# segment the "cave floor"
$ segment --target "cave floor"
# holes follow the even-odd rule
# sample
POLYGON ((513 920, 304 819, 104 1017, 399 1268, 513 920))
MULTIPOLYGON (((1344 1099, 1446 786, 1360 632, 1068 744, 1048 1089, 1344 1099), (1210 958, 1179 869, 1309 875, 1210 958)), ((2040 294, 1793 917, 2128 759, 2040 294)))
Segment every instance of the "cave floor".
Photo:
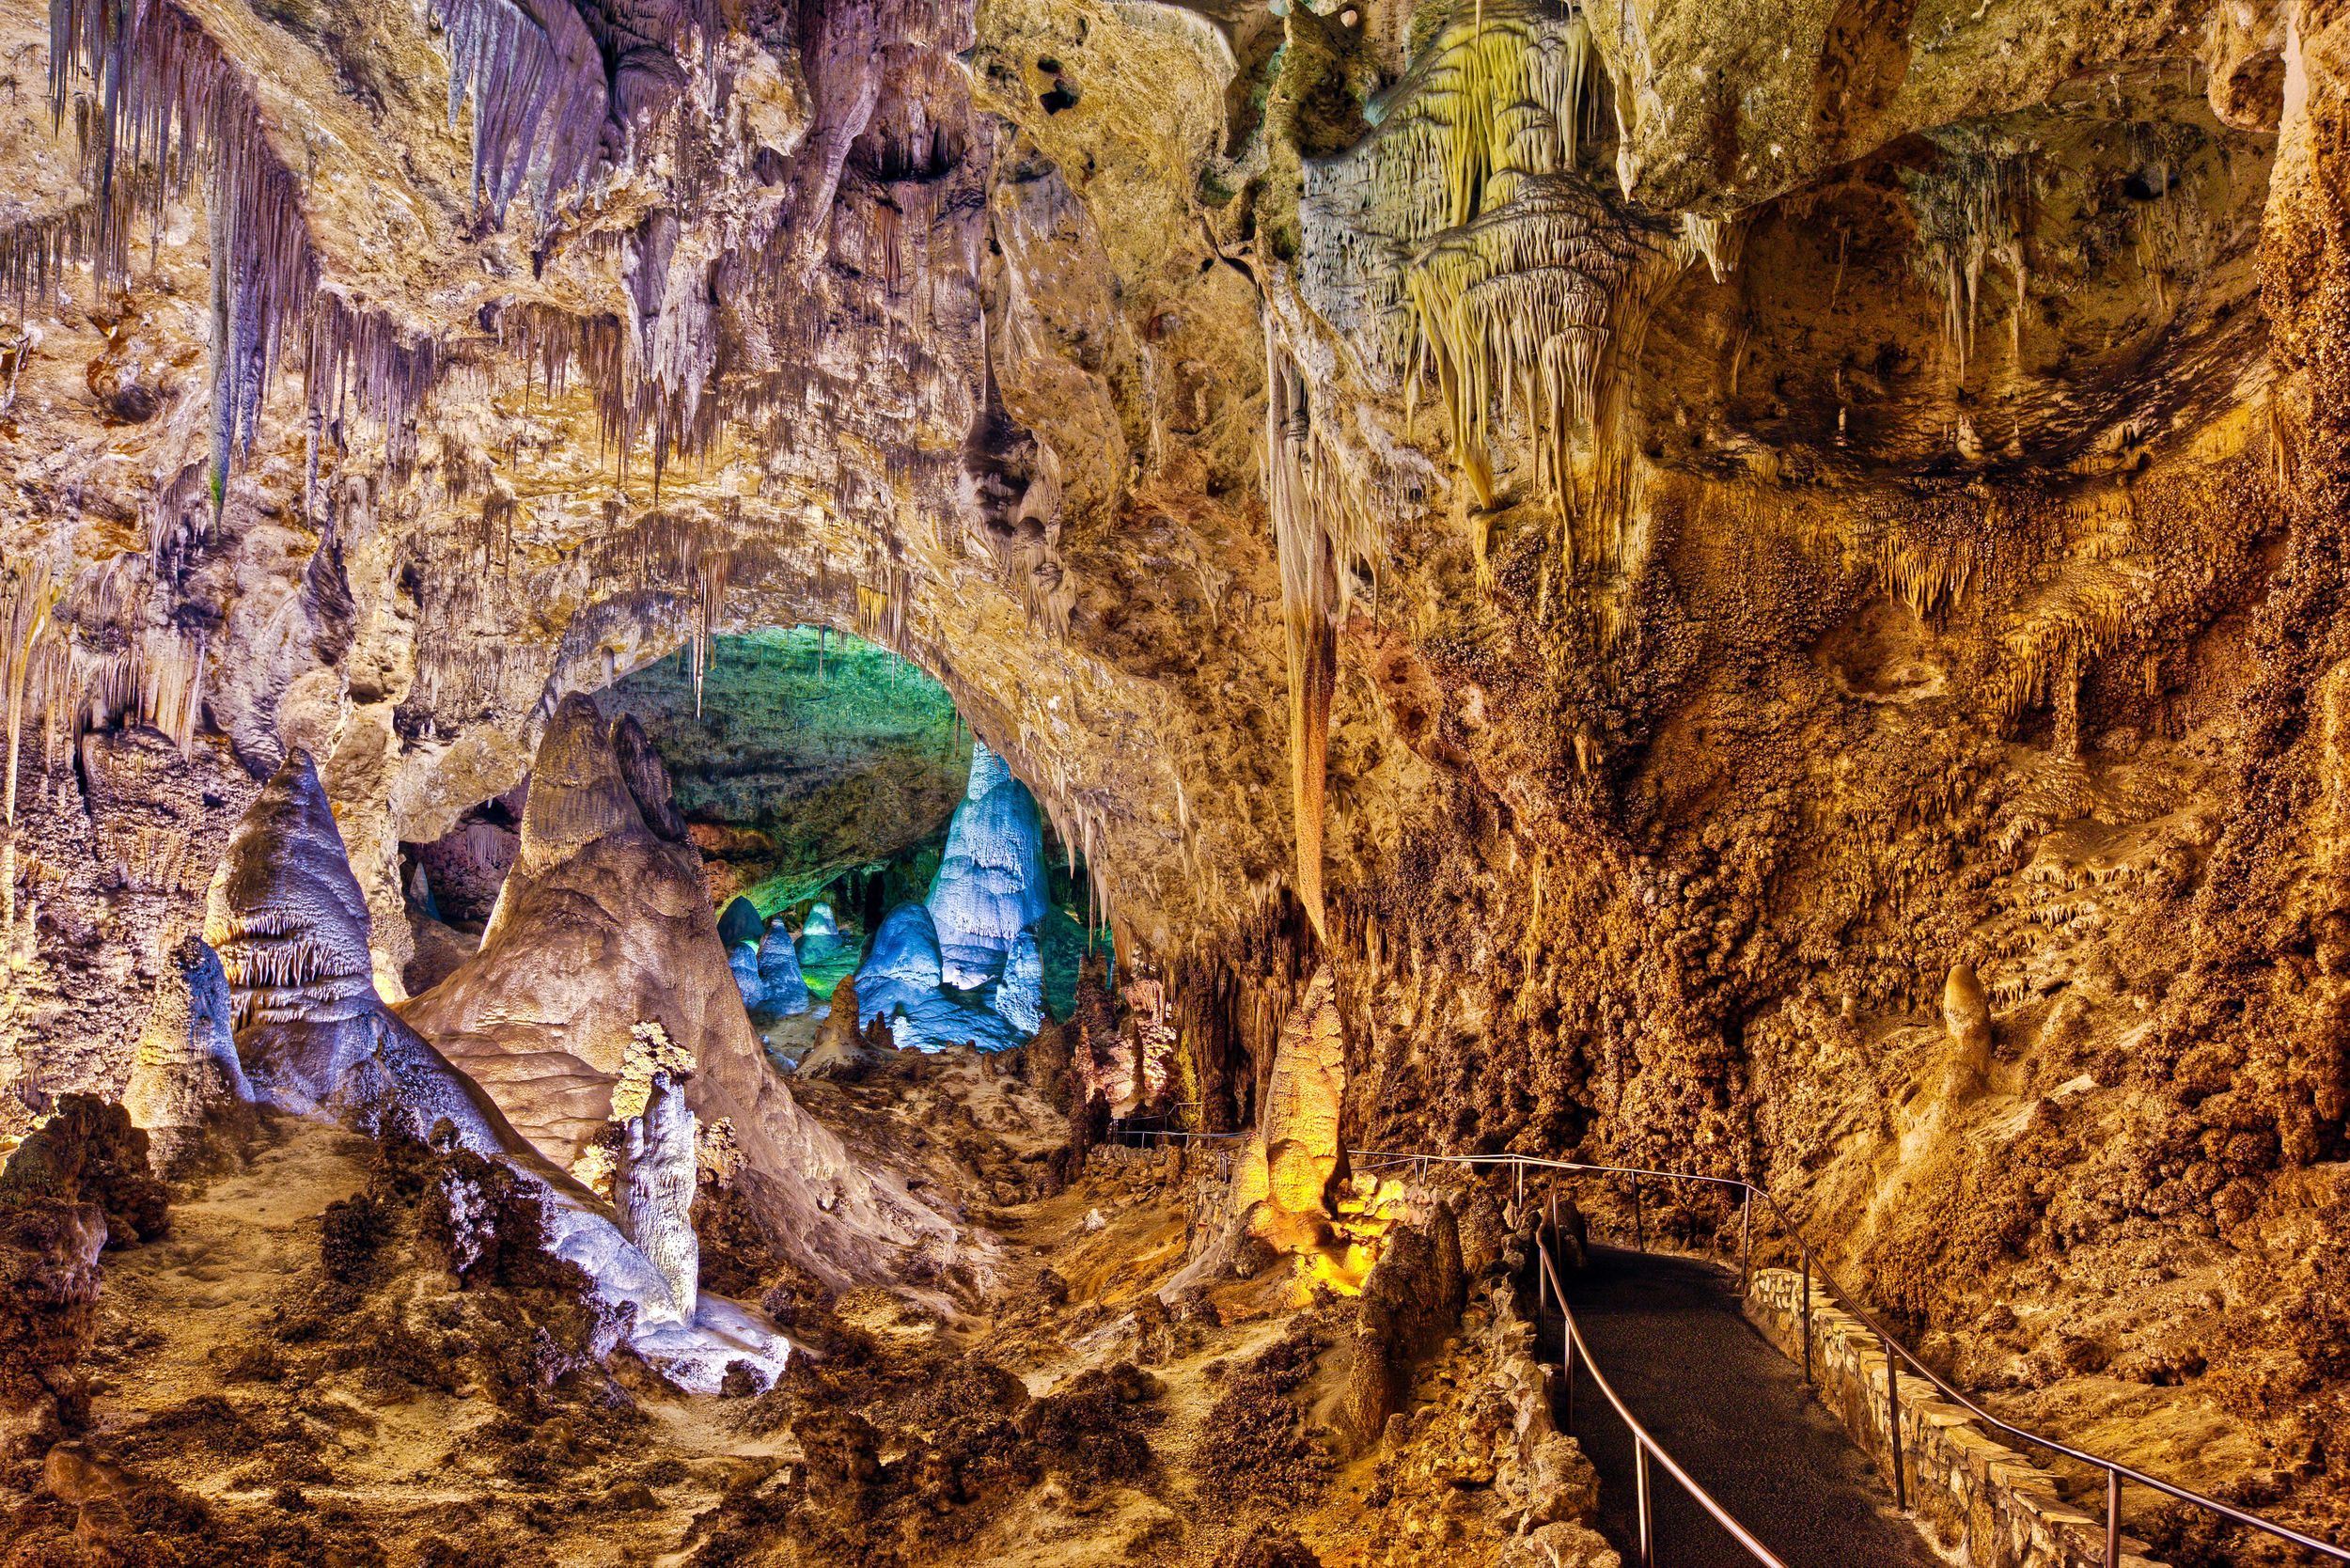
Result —
MULTIPOLYGON (((1831 1416, 1811 1397, 1800 1372, 1748 1325, 1739 1311, 1733 1279, 1716 1264, 1684 1258, 1597 1246, 1588 1266, 1566 1283, 1590 1352, 1628 1408, 1688 1473, 1772 1550, 1790 1561, 1817 1560, 1830 1544, 1841 1568, 1928 1568, 1938 1560, 1914 1528, 1892 1509, 1888 1491, 1831 1416)), ((1578 1368, 1574 1429, 1601 1475, 1601 1529, 1629 1560, 1637 1560, 1636 1482, 1630 1435, 1585 1371, 1578 1368)), ((1742 1568, 1753 1560, 1660 1468, 1653 1471, 1658 1558, 1677 1568, 1742 1568)), ((1557 1358, 1560 1321, 1554 1309, 1545 1318, 1543 1358, 1557 1358)))
POLYGON ((1340 1461, 1282 1417, 1278 1453, 1235 1444, 1230 1428, 1251 1401, 1308 1408, 1314 1388, 1267 1391, 1253 1376, 1263 1356, 1314 1359, 1352 1325, 1351 1303, 1314 1298, 1284 1269, 1213 1285, 1187 1310, 1169 1312, 1154 1295, 1186 1259, 1189 1179, 1175 1160, 1104 1158, 1065 1192, 1015 1191, 1004 1172, 1032 1168, 1033 1130, 1006 1080, 968 1060, 924 1058, 882 1082, 807 1097, 901 1155, 919 1155, 991 1262, 976 1291, 851 1289, 790 1326, 803 1351, 775 1390, 736 1399, 684 1396, 625 1354, 552 1384, 515 1373, 548 1300, 458 1285, 404 1220, 357 1286, 338 1286, 324 1276, 320 1237, 328 1206, 368 1188, 374 1144, 317 1123, 272 1117, 241 1167, 181 1197, 168 1236, 108 1254, 92 1372, 91 1451, 133 1478, 198 1498, 215 1540, 287 1540, 304 1560, 444 1568, 457 1562, 536 1568, 685 1568, 697 1564, 1206 1564, 1267 1524, 1296 1529, 1330 1566, 1490 1564, 1504 1543, 1481 1499, 1493 1468, 1474 1435, 1488 1349, 1472 1326, 1421 1372, 1408 1450, 1340 1461), (880 1479, 843 1489, 827 1448, 847 1413, 870 1423, 880 1479), (1059 1423, 973 1413, 968 1392, 1007 1373, 1059 1423))

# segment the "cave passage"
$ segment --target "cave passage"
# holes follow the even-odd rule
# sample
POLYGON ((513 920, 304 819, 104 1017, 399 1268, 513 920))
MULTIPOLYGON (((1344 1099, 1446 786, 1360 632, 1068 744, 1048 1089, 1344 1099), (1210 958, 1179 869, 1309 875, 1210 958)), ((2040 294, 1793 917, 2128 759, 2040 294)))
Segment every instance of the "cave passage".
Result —
POLYGON ((1734 1561, 1723 1533, 1787 1568, 2259 1568, 2350 1557, 2350 3, 1639 0, 20 0, 0 14, 0 1563, 572 1568, 1628 1568, 1645 1465, 1699 1478, 1719 1507, 1656 1485, 1657 1568, 1734 1561), (1574 1420, 1532 1262, 1569 1231, 1622 1238, 1561 1294, 1590 1330, 1574 1420))
POLYGON ((963 723, 948 690, 915 664, 868 640, 805 624, 715 638, 697 692, 687 649, 624 677, 603 698, 607 711, 635 718, 672 778, 676 804, 701 860, 713 912, 754 1021, 772 1049, 795 1058, 829 1011, 842 981, 854 978, 861 1024, 880 1020, 907 1046, 972 1043, 995 1050, 1023 1046, 1045 1016, 1071 1014, 1080 964, 1089 949, 1106 951, 1107 931, 1087 932, 1084 863, 1056 844, 1033 796, 963 723))
MULTIPOLYGON (((1660 1443, 1744 1525, 1789 1562, 1831 1560, 1846 1568, 1926 1568, 1936 1560, 1924 1540, 1892 1507, 1886 1487, 1827 1411, 1813 1399, 1798 1368, 1768 1344, 1741 1316, 1735 1278, 1712 1262, 1602 1246, 1565 1284, 1584 1337, 1621 1397, 1660 1443)), ((1599 1527, 1630 1561, 1637 1549, 1637 1484, 1630 1435, 1578 1363, 1573 1430, 1601 1476, 1599 1527)), ((1658 1560, 1679 1568, 1735 1568, 1753 1560, 1661 1469, 1654 1474, 1653 1518, 1658 1560)), ((1556 1347, 1560 1325, 1555 1309, 1544 1316, 1544 1343, 1556 1347)))

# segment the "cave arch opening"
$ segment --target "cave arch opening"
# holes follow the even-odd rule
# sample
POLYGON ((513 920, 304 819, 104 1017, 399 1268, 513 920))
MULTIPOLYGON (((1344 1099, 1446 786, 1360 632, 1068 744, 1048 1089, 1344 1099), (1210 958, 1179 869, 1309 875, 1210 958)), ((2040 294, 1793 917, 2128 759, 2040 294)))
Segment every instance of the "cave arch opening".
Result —
MULTIPOLYGON (((714 920, 754 1025, 773 1054, 793 1061, 809 1050, 846 981, 865 1026, 879 1020, 903 1046, 1023 1046, 1046 1021, 1071 1018, 1089 961, 1106 988, 1113 964, 1109 925, 1089 896, 1092 879, 1081 852, 1062 841, 1027 785, 976 737, 946 685, 918 664, 872 640, 805 621, 713 636, 697 679, 693 650, 683 645, 614 676, 594 697, 606 720, 634 719, 666 771, 675 808, 700 862, 714 920)), ((473 808, 456 830, 431 844, 402 846, 420 965, 410 989, 432 983, 431 956, 479 928, 494 906, 528 783, 473 808)))

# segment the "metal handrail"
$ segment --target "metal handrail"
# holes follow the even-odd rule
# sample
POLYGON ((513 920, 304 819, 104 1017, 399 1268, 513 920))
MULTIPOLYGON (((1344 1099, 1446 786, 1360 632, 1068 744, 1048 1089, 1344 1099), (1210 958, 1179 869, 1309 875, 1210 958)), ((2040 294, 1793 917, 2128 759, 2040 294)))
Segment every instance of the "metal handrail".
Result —
POLYGON ((1702 1509, 1765 1568, 1786 1568, 1786 1564, 1744 1527, 1676 1462, 1634 1416, 1616 1392, 1590 1351, 1565 1296, 1549 1247, 1537 1234, 1540 1269, 1551 1297, 1558 1301, 1564 1326, 1562 1333, 1563 1382, 1567 1391, 1567 1430, 1572 1433, 1575 1357, 1578 1351, 1597 1388, 1627 1428, 1634 1444, 1639 1562, 1643 1568, 1653 1568, 1656 1556, 1649 1467, 1652 1454, 1702 1509))
MULTIPOLYGON (((1350 1158, 1392 1164, 1448 1164, 1515 1167, 1520 1196, 1527 1168, 1631 1177, 1637 1241, 1640 1227, 1638 1179, 1686 1182, 1735 1189, 1742 1193, 1741 1295, 1751 1280, 1753 1200, 1759 1196, 1802 1260, 1803 1284, 1801 1305, 1805 1375, 1810 1379, 1811 1300, 1814 1275, 1841 1305, 1875 1335, 1886 1355, 1888 1367, 1888 1436, 1897 1502, 1906 1509, 1896 1358, 1977 1419, 2030 1446, 2058 1453, 2106 1473, 2105 1564, 2120 1568, 2121 1488, 2123 1479, 2348 1565, 2350 1550, 2124 1465, 2040 1435, 1992 1414, 1936 1372, 1887 1330, 1820 1262, 1783 1207, 1767 1189, 1744 1179, 1637 1168, 1616 1167, 1515 1154, 1437 1154, 1379 1151, 1349 1151, 1350 1158)), ((1598 1374, 1586 1351, 1585 1362, 1598 1374)))

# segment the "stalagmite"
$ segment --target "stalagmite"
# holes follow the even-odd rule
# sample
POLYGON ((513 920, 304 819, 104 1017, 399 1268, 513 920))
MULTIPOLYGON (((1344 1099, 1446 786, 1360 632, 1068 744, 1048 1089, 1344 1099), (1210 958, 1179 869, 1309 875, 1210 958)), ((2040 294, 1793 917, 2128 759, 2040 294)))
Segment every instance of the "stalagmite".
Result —
POLYGON ((779 1018, 805 1014, 810 1008, 810 995, 799 964, 796 944, 784 919, 780 916, 770 921, 757 949, 757 965, 764 1011, 779 1018))
POLYGON ((495 1153, 512 1137, 475 1087, 386 1010, 375 991, 368 908, 310 757, 299 748, 292 751, 241 821, 208 893, 203 940, 216 954, 229 990, 237 1051, 255 1100, 297 1114, 330 1114, 371 1126, 397 1113, 417 1121, 420 1131, 446 1119, 476 1152, 495 1153))
POLYGON ((745 1010, 752 1011, 760 1011, 765 1005, 765 987, 760 965, 760 953, 758 945, 746 942, 734 944, 728 950, 728 962, 745 1010))
POLYGON ((1035 926, 1048 912, 1042 849, 1042 825, 1033 798, 998 756, 975 740, 964 798, 952 816, 942 860, 925 902, 935 930, 944 983, 969 991, 992 983, 1001 975, 1005 960, 1020 934, 1035 926))
POLYGON ((1988 996, 1972 964, 1963 961, 1950 967, 1942 995, 1942 1014, 1950 1047, 1943 1091, 1945 1101, 1956 1105, 1978 1094, 1987 1086, 1993 1060, 1994 1036, 1988 996))
POLYGON ((835 988, 828 1011, 821 1024, 812 1048, 800 1061, 797 1075, 821 1080, 856 1081, 881 1058, 868 1044, 860 1022, 864 1012, 855 977, 844 977, 835 988))
POLYGON ((950 1225, 885 1174, 859 1166, 838 1137, 801 1109, 752 1028, 717 932, 697 852, 654 834, 637 808, 608 726, 590 697, 573 692, 556 704, 540 742, 517 853, 477 954, 430 991, 402 1005, 406 1018, 485 1089, 538 1154, 564 1170, 607 1134, 617 1089, 651 1024, 695 1064, 681 1091, 704 1126, 727 1122, 742 1158, 735 1197, 768 1242, 828 1282, 870 1278, 919 1254, 939 1267, 963 1253, 950 1225))
MULTIPOLYGON (((1010 1050, 1025 1043, 1033 1027, 1020 1027, 1000 1009, 948 993, 940 937, 928 906, 908 902, 893 910, 877 931, 870 955, 856 975, 855 1011, 860 1024, 885 1024, 900 1048, 930 1050, 968 1043, 988 1050, 1010 1050)), ((992 977, 973 988, 1001 996, 1002 984, 992 977)))
MULTIPOLYGON (((689 1386, 714 1388, 728 1361, 741 1358, 777 1372, 789 1348, 773 1331, 731 1307, 713 1306, 707 1323, 676 1306, 680 1290, 692 1288, 678 1224, 677 1146, 680 1108, 644 1128, 652 1095, 634 1114, 644 1161, 642 1224, 666 1255, 660 1268, 624 1234, 613 1215, 517 1132, 482 1089, 381 1002, 372 988, 366 907, 309 758, 296 749, 242 821, 209 896, 205 936, 217 949, 238 1022, 236 1047, 258 1101, 300 1115, 324 1115, 378 1134, 400 1125, 415 1137, 444 1127, 474 1153, 506 1162, 533 1185, 542 1206, 548 1250, 583 1269, 611 1308, 633 1309, 638 1348, 689 1386)), ((690 1118, 684 1130, 684 1200, 690 1205, 694 1163, 690 1118)), ((655 1062, 663 1074, 678 1071, 680 1058, 655 1062)))
POLYGON ((839 951, 844 943, 829 902, 819 901, 809 908, 798 938, 798 957, 804 968, 813 964, 828 961, 839 951))
POLYGON ((1267 1172, 1265 1232, 1286 1244, 1318 1236, 1326 1225, 1328 1190, 1343 1163, 1339 1123, 1345 1084, 1343 1033, 1330 968, 1320 965, 1281 1029, 1266 1088, 1261 1129, 1267 1172))
POLYGON ((1046 1022, 1042 993, 1043 971, 1042 955, 1034 930, 1025 931, 1015 940, 1007 959, 992 1005, 1015 1029, 1031 1036, 1046 1022))
POLYGON ((652 1263, 666 1287, 673 1310, 668 1314, 652 1313, 643 1320, 651 1325, 688 1323, 693 1319, 698 1293, 699 1245, 690 1219, 697 1184, 696 1135, 697 1121, 670 1071, 664 1068, 650 1078, 645 1108, 627 1122, 622 1154, 615 1178, 615 1202, 625 1234, 652 1263))
POLYGON ((231 1002, 227 977, 218 956, 199 938, 190 933, 178 944, 155 987, 155 998, 121 1102, 134 1123, 149 1133, 150 1160, 159 1174, 174 1175, 203 1157, 208 1128, 236 1126, 242 1106, 254 1098, 233 1040, 231 1002))

